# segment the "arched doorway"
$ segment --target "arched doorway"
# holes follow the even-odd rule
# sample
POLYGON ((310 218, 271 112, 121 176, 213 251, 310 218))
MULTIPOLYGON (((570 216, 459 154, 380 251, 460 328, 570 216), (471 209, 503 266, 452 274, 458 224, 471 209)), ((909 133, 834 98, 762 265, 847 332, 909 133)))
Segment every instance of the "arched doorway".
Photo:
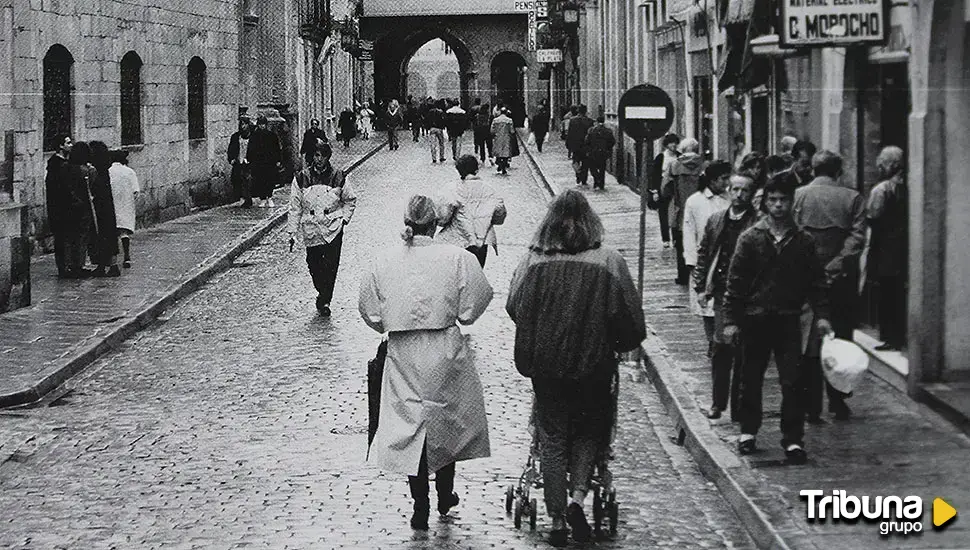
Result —
POLYGON ((417 99, 431 96, 436 99, 445 98, 457 98, 461 96, 460 65, 457 57, 446 42, 440 39, 434 39, 427 42, 416 50, 410 59, 405 60, 405 68, 403 76, 405 80, 404 87, 408 94, 417 99))
MULTIPOLYGON (((463 41, 440 26, 430 26, 414 30, 408 29, 396 29, 384 35, 375 42, 374 51, 374 90, 378 101, 394 98, 404 99, 409 93, 409 65, 421 48, 431 42, 443 43, 449 52, 457 61, 457 69, 458 93, 451 93, 452 97, 460 97, 463 104, 468 104, 470 91, 475 87, 473 57, 463 41)), ((425 82, 429 90, 438 84, 436 77, 433 81, 426 78, 425 82)))
POLYGON ((493 103, 500 101, 511 110, 513 121, 516 127, 523 126, 526 114, 525 109, 525 90, 526 86, 525 77, 527 64, 524 58, 518 53, 506 51, 498 54, 492 60, 491 67, 492 99, 493 103))

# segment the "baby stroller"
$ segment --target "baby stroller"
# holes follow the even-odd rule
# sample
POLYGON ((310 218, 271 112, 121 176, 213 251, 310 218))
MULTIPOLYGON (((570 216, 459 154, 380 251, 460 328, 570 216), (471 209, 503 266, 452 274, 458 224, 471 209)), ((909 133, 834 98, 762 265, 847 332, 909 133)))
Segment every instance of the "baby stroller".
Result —
MULTIPOLYGON (((613 371, 610 389, 610 411, 611 425, 598 450, 589 486, 593 496, 592 519, 591 524, 595 538, 602 538, 605 532, 610 538, 616 535, 618 521, 618 506, 616 500, 616 492, 608 463, 613 459, 612 446, 616 430, 619 377, 618 369, 613 371)), ((507 513, 513 514, 515 528, 521 529, 523 518, 528 518, 530 529, 535 531, 537 523, 537 499, 531 496, 531 491, 541 489, 543 485, 541 470, 541 460, 539 431, 535 423, 535 402, 533 398, 532 411, 529 424, 533 437, 525 467, 516 485, 508 485, 505 494, 505 508, 507 513)))

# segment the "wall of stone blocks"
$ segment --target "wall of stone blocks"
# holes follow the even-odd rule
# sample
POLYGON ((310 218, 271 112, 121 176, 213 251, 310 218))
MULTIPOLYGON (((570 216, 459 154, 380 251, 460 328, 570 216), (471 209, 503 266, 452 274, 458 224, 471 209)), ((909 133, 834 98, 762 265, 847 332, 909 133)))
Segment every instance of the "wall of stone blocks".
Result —
MULTIPOLYGON (((47 235, 44 181, 44 166, 50 153, 43 153, 43 59, 50 46, 60 43, 73 55, 73 136, 75 140, 102 140, 111 147, 121 146, 120 95, 120 59, 130 50, 142 57, 142 144, 128 147, 130 164, 138 174, 144 192, 139 205, 138 223, 142 227, 228 200, 226 150, 230 136, 235 129, 239 89, 240 8, 238 0, 25 0, 12 3, 10 58, 14 93, 6 110, 0 102, 0 130, 11 129, 15 132, 14 186, 16 198, 29 206, 29 232, 39 244, 47 235), (207 66, 206 138, 189 141, 187 123, 187 64, 194 55, 200 57, 207 66)), ((0 37, 0 56, 4 51, 4 40, 0 37)), ((1 59, 0 73, 7 60, 1 59)))

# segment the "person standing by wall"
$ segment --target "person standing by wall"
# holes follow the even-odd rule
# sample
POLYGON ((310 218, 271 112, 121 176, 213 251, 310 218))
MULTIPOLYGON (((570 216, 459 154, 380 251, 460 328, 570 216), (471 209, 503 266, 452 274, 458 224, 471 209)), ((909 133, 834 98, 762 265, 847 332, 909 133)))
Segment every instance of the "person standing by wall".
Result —
POLYGON ((578 114, 570 119, 569 124, 566 141, 566 147, 570 154, 574 171, 576 175, 576 181, 577 185, 588 185, 588 179, 589 165, 586 158, 585 151, 586 136, 589 130, 594 125, 594 121, 587 115, 587 107, 584 105, 580 105, 576 108, 578 114))
MULTIPOLYGON (((241 208, 249 208, 253 206, 252 197, 252 181, 251 166, 248 159, 249 146, 253 128, 252 121, 249 117, 244 116, 239 118, 239 130, 231 136, 227 152, 227 157, 231 167, 231 181, 236 198, 242 198, 241 208)), ((306 146, 306 135, 304 141, 304 149, 306 146)), ((306 155, 303 148, 300 152, 306 155)))
POLYGON ((64 202, 65 222, 64 228, 65 242, 64 248, 66 277, 76 279, 90 277, 93 272, 84 267, 90 238, 94 225, 94 212, 90 187, 91 183, 97 176, 95 168, 89 164, 91 157, 91 150, 87 143, 81 141, 73 143, 68 163, 63 170, 63 179, 66 183, 64 202))
POLYGON ((531 123, 531 129, 535 139, 537 151, 541 154, 544 141, 549 131, 550 123, 550 113, 547 99, 541 99, 537 112, 533 115, 531 123))
POLYGON ((110 179, 111 156, 107 145, 100 141, 92 141, 90 145, 92 154, 91 163, 96 171, 96 177, 91 183, 91 190, 95 216, 93 240, 90 246, 92 261, 98 266, 93 275, 97 277, 116 277, 121 275, 117 260, 118 252, 118 241, 114 201, 110 179))
POLYGON ((338 124, 341 134, 341 141, 343 141, 345 148, 348 148, 351 140, 356 136, 356 118, 352 109, 348 106, 341 112, 338 124))
POLYGON ((882 181, 872 189, 867 206, 867 215, 871 230, 871 241, 868 258, 868 275, 878 295, 878 320, 881 343, 876 350, 902 350, 906 345, 907 327, 908 251, 908 199, 904 150, 896 146, 889 146, 882 149, 876 161, 882 181))
POLYGON ((379 418, 368 460, 384 470, 407 475, 414 508, 410 524, 415 530, 427 530, 430 512, 429 473, 436 472, 437 511, 444 517, 460 501, 454 487, 456 462, 491 456, 482 385, 467 341, 458 325, 471 325, 482 315, 493 296, 493 290, 473 255, 453 245, 434 242, 436 215, 433 200, 416 194, 410 198, 404 218, 403 246, 394 247, 380 256, 374 267, 363 276, 360 289, 359 311, 366 324, 379 333, 387 333, 387 354, 383 377, 379 418))
POLYGON ((738 349, 724 338, 724 294, 726 290, 727 273, 740 235, 758 221, 758 216, 752 204, 754 183, 750 177, 742 175, 730 176, 728 194, 731 202, 729 209, 713 213, 705 225, 697 254, 696 266, 692 274, 697 306, 704 308, 713 302, 713 329, 710 334, 714 349, 711 357, 712 379, 712 404, 706 415, 711 419, 718 419, 730 403, 732 421, 740 421, 739 397, 741 376, 737 363, 739 358, 738 349))
POLYGON ((70 194, 65 171, 73 144, 72 138, 65 134, 56 136, 55 142, 57 149, 48 161, 45 178, 46 202, 49 228, 53 237, 53 243, 55 262, 59 278, 68 278, 68 270, 65 251, 65 243, 69 238, 66 232, 70 226, 65 221, 71 216, 67 209, 69 204, 70 194))
MULTIPOLYGON (((810 184, 799 187, 795 194, 794 205, 794 219, 798 226, 813 237, 818 255, 824 267, 828 285, 828 301, 834 305, 831 318, 835 337, 851 341, 857 324, 859 261, 864 247, 866 231, 865 202, 859 193, 840 184, 842 173, 842 157, 833 152, 822 149, 812 158, 812 169, 815 177, 810 184)), ((848 419, 851 412, 845 401, 846 395, 841 393, 824 380, 819 355, 819 340, 812 330, 815 324, 811 322, 813 313, 806 308, 803 321, 806 370, 812 374, 810 381, 809 421, 819 423, 823 400, 822 387, 824 383, 829 400, 829 410, 838 421, 848 419)))
POLYGON ((672 164, 662 191, 662 198, 669 202, 669 219, 671 223, 671 230, 677 257, 677 276, 675 283, 681 285, 688 285, 690 274, 685 261, 683 235, 683 217, 686 200, 699 189, 699 180, 705 164, 702 156, 698 154, 699 143, 694 138, 684 138, 677 147, 680 155, 672 164))
POLYGON ((624 258, 615 250, 602 244, 605 229, 582 192, 572 188, 557 197, 550 206, 527 252, 514 271, 505 308, 516 326, 514 358, 517 372, 531 379, 535 395, 535 415, 539 435, 545 503, 553 526, 548 541, 557 548, 567 545, 567 522, 576 541, 590 540, 591 531, 583 508, 596 456, 608 445, 613 422, 611 386, 618 364, 618 354, 635 349, 646 335, 642 303, 624 258))
POLYGON ((605 181, 606 165, 611 156, 616 140, 612 130, 605 125, 605 117, 601 116, 597 118, 597 123, 587 131, 584 147, 588 166, 593 178, 593 189, 605 190, 605 181))
POLYGON ((140 191, 140 187, 135 171, 128 166, 128 152, 123 150, 114 150, 112 154, 112 163, 109 169, 109 174, 116 219, 116 224, 123 254, 123 268, 132 268, 130 241, 136 226, 136 198, 140 191))
POLYGON ((330 307, 339 266, 344 228, 352 219, 356 206, 357 197, 347 182, 345 173, 331 165, 332 149, 328 143, 318 139, 311 164, 295 175, 291 190, 288 221, 289 242, 292 247, 298 234, 306 247, 306 260, 317 294, 316 307, 322 316, 327 317, 331 315, 330 307))
POLYGON ((358 123, 360 127, 361 133, 364 140, 369 140, 373 129, 373 125, 372 121, 374 114, 370 109, 366 103, 362 105, 360 105, 357 113, 358 123))
POLYGON ((247 159, 250 166, 255 196, 259 199, 258 207, 276 207, 271 195, 279 175, 278 169, 281 163, 281 149, 278 137, 268 129, 268 118, 264 115, 260 115, 257 119, 257 127, 250 138, 247 154, 247 159))

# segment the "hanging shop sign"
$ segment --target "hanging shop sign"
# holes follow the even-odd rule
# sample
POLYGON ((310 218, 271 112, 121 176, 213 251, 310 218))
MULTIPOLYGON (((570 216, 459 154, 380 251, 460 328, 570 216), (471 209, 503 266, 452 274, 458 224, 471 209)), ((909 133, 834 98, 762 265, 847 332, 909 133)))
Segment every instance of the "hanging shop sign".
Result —
POLYGON ((538 23, 535 11, 530 11, 528 15, 528 51, 537 51, 537 29, 538 23))
POLYGON ((520 13, 530 12, 535 10, 535 4, 534 0, 515 0, 513 6, 515 12, 522 12, 520 13))
POLYGON ((538 19, 548 19, 548 0, 535 0, 535 9, 538 19))
POLYGON ((817 47, 885 44, 890 30, 889 13, 889 0, 780 0, 780 19, 779 23, 781 47, 817 47))
POLYGON ((561 63, 563 59, 562 50, 558 49, 538 49, 536 52, 536 61, 539 63, 561 63))

